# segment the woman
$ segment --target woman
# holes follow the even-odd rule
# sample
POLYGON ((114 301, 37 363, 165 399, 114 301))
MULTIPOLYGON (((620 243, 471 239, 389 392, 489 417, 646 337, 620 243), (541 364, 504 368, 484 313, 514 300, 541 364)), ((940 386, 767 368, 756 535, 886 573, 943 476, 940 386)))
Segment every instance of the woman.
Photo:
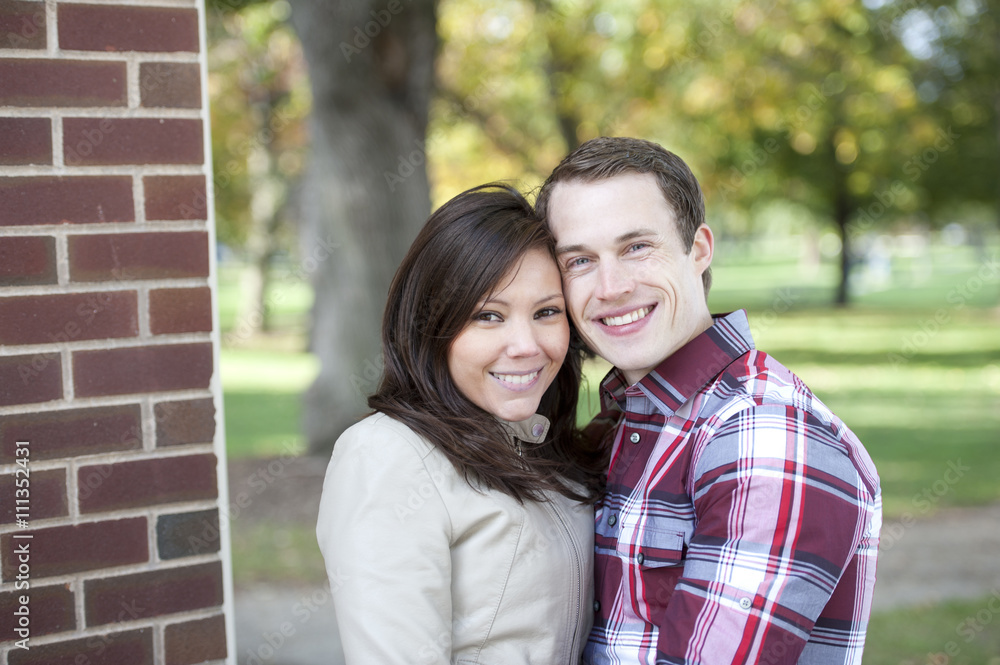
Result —
POLYGON ((584 450, 574 426, 581 357, 576 349, 568 354, 570 328, 550 237, 521 194, 503 185, 485 185, 459 195, 434 212, 406 255, 390 288, 381 334, 385 368, 378 390, 368 401, 375 413, 346 431, 336 444, 324 484, 317 533, 329 576, 347 664, 492 663, 499 665, 578 663, 592 620, 593 501, 598 490, 600 459, 584 450))

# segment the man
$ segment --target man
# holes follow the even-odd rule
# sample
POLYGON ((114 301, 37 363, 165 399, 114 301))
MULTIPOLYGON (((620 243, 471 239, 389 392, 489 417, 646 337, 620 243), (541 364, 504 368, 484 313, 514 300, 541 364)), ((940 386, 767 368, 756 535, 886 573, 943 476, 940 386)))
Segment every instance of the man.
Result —
POLYGON ((859 440, 795 375, 766 354, 755 349, 744 310, 713 318, 707 307, 713 244, 699 184, 681 158, 653 143, 630 138, 599 138, 582 144, 555 169, 541 189, 535 205, 554 233, 568 310, 584 343, 615 366, 601 385, 605 411, 618 411, 606 495, 597 507, 595 550, 595 622, 583 659, 589 664, 860 663, 870 611, 881 517, 881 496, 875 467, 859 440))

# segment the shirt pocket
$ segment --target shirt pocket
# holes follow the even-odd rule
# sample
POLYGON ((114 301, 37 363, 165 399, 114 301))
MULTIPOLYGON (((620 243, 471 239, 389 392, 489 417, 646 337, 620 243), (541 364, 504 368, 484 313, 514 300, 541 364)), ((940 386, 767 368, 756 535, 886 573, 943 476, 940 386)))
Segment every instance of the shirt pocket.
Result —
POLYGON ((682 565, 685 546, 685 533, 671 520, 647 519, 646 524, 638 529, 637 538, 628 540, 618 540, 618 554, 643 568, 658 568, 682 565))

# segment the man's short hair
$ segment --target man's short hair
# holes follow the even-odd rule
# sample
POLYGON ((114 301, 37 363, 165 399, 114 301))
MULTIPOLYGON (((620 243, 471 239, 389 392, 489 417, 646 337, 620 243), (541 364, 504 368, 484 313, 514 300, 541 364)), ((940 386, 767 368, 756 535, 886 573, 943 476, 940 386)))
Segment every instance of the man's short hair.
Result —
MULTIPOLYGON (((593 182, 629 173, 653 174, 666 201, 674 213, 677 221, 677 229, 686 252, 691 251, 697 229, 705 223, 705 205, 700 185, 688 166, 680 157, 651 141, 625 137, 600 137, 586 141, 565 157, 549 176, 540 189, 535 205, 536 213, 548 224, 548 200, 555 185, 561 182, 579 181, 593 182)), ((704 289, 707 297, 711 284, 711 267, 702 274, 704 289)))

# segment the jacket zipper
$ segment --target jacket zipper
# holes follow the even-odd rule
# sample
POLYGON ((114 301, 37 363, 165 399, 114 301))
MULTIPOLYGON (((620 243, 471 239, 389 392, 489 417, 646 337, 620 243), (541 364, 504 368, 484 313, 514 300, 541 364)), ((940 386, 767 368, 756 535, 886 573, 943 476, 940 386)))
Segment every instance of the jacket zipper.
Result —
MULTIPOLYGON (((567 525, 556 505, 552 503, 551 507, 570 544, 573 551, 576 563, 576 575, 577 579, 576 590, 576 611, 574 615, 574 620, 573 634, 571 642, 571 658, 575 659, 578 654, 578 646, 581 605, 582 589, 582 574, 583 564, 580 555, 579 549, 573 537, 572 532, 567 525)), ((569 662, 576 662, 574 659, 569 662)))

